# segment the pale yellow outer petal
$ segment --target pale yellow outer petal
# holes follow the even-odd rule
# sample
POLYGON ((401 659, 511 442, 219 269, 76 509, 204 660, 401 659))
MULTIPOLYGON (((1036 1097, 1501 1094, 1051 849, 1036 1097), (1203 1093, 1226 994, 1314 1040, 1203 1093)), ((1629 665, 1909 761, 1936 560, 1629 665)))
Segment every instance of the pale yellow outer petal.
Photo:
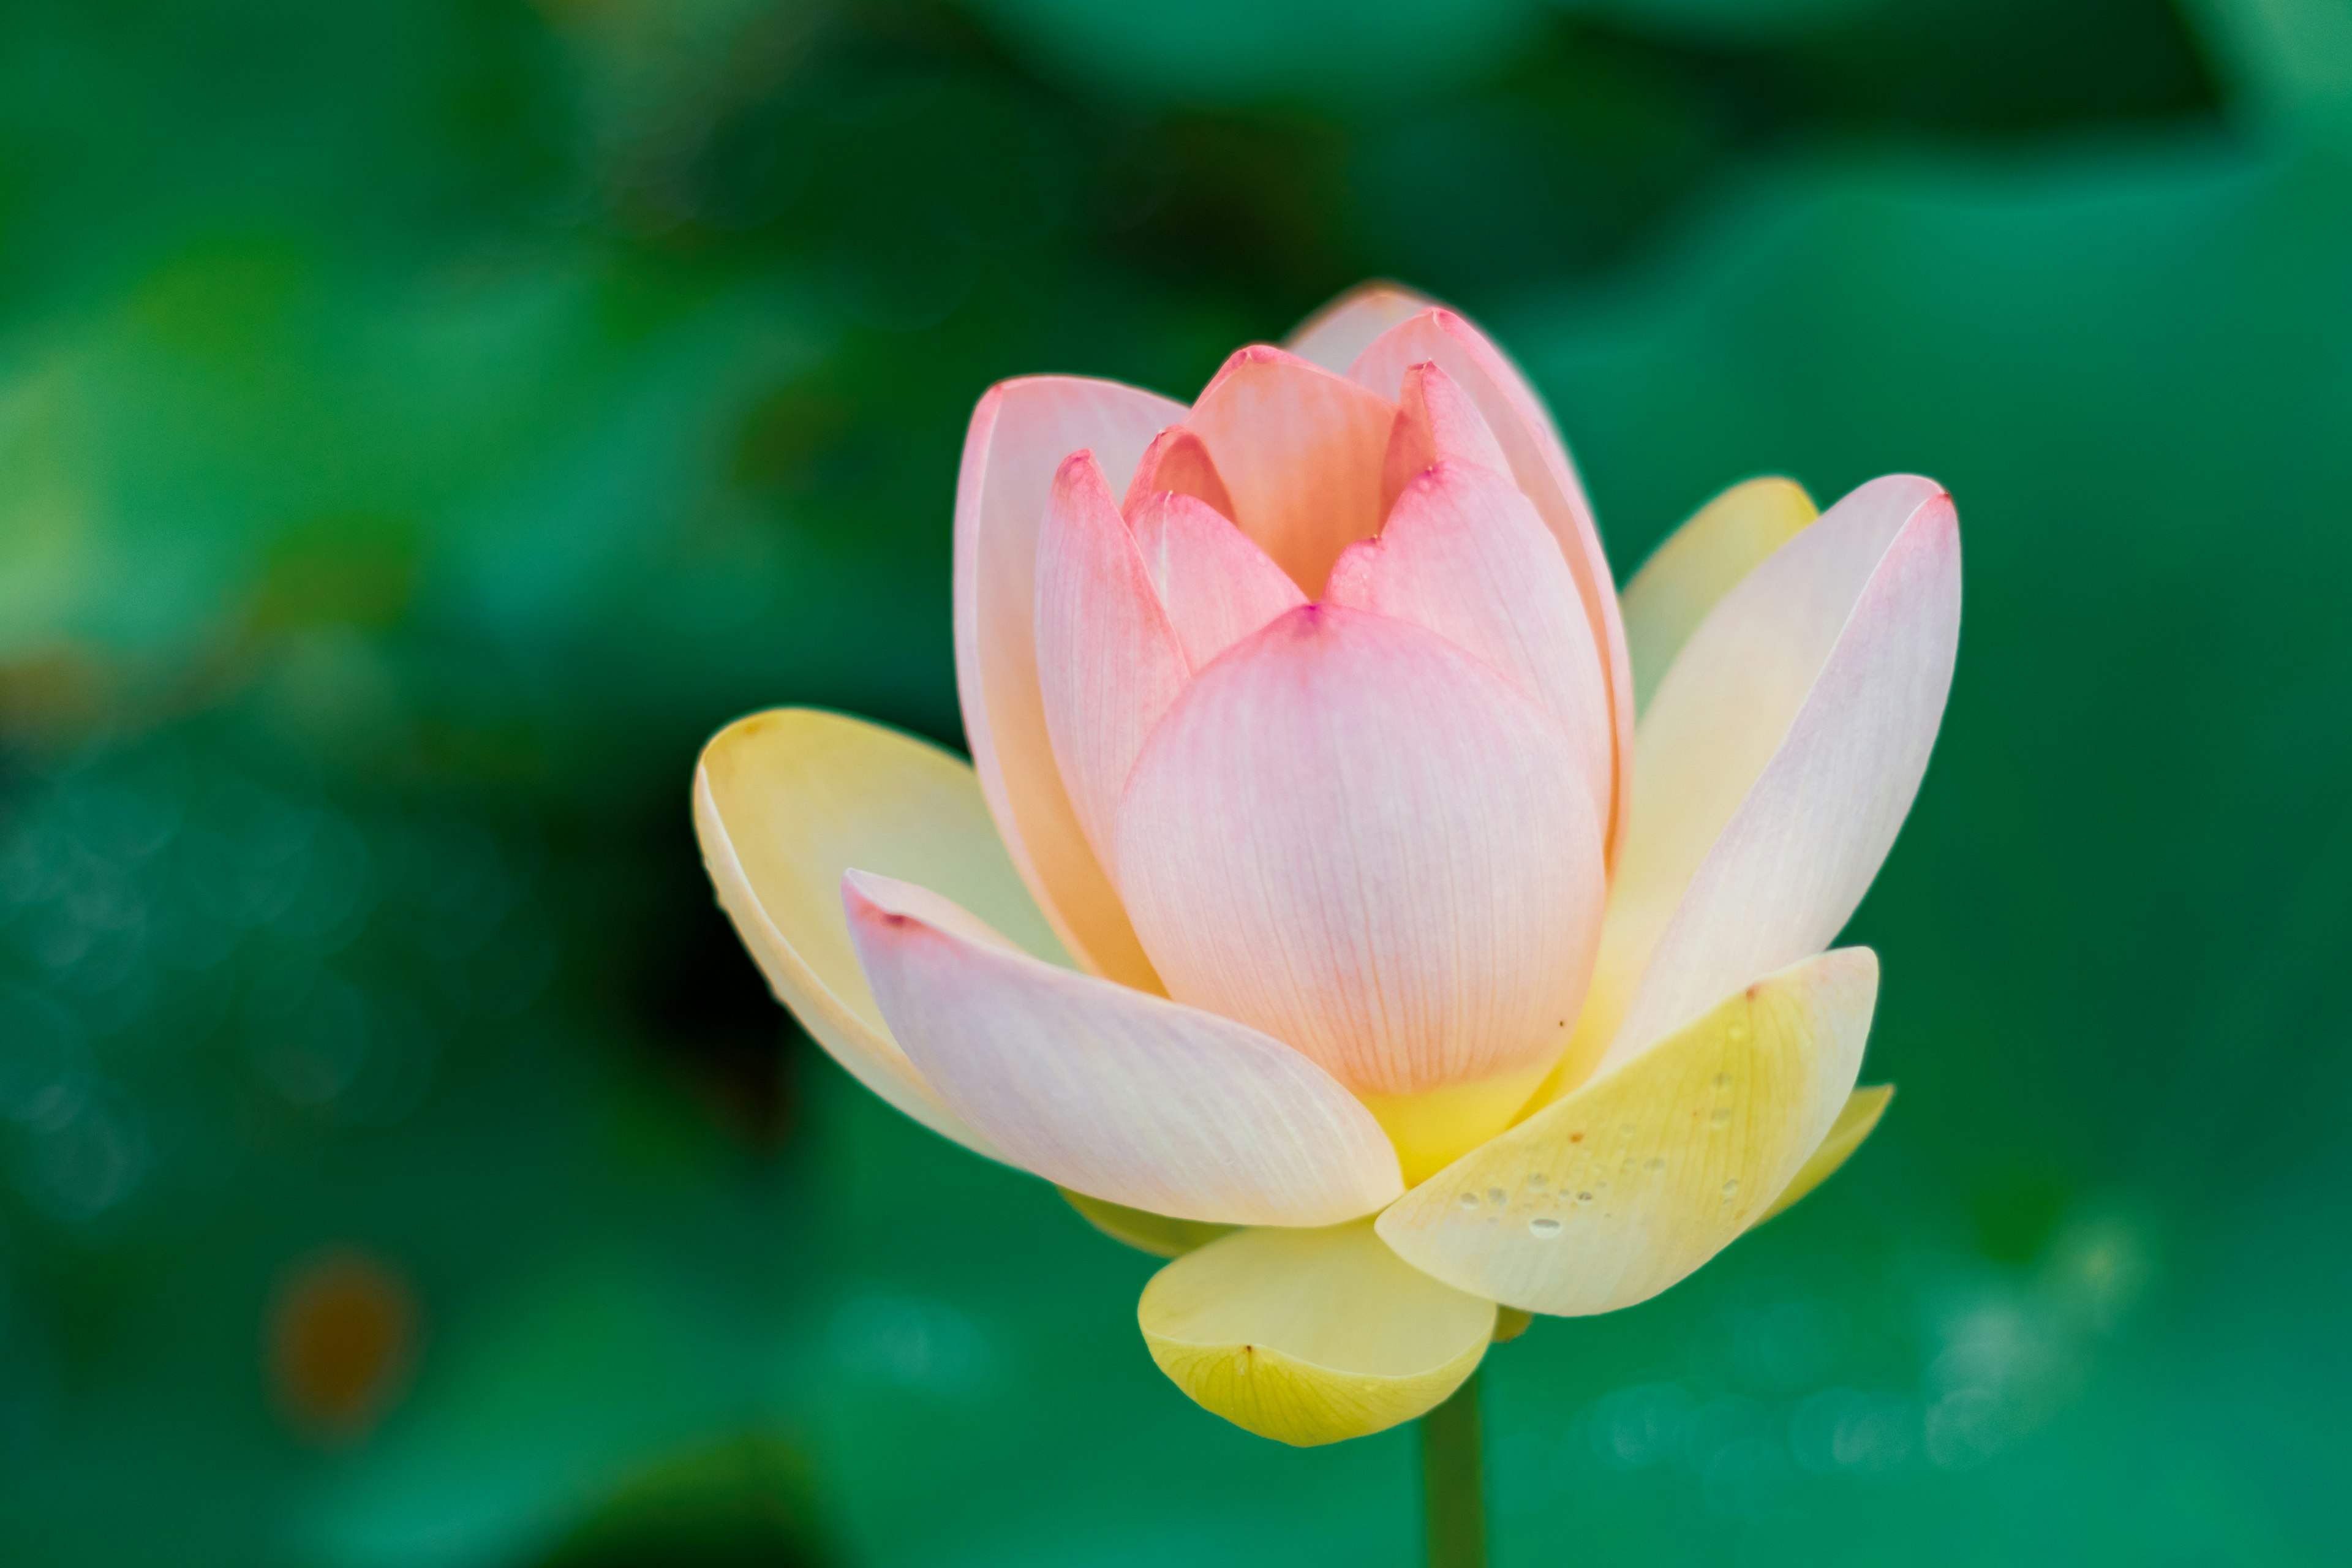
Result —
POLYGON ((1859 1088, 1851 1094, 1827 1135, 1790 1182, 1755 1223, 1761 1225, 1793 1205, 1834 1173, 1874 1131, 1895 1092, 1893 1084, 1859 1088))
POLYGON ((1657 547, 1622 592, 1621 601, 1637 710, 1643 710, 1675 656, 1712 607, 1753 568, 1813 520, 1819 510, 1802 487, 1785 478, 1763 477, 1735 485, 1711 500, 1657 547))
POLYGON ((1129 1247, 1162 1258, 1174 1258, 1234 1232, 1234 1226, 1213 1222, 1182 1219, 1123 1205, 1066 1188, 1056 1188, 1064 1199, 1097 1231, 1129 1247))
POLYGON ((704 749, 693 790, 696 826, 719 900, 776 994, 831 1056, 871 1090, 930 1129, 994 1159, 997 1152, 942 1104, 890 1037, 851 945, 840 888, 843 872, 853 867, 916 880, 944 892, 1034 955, 1061 964, 1069 962, 1003 848, 971 765, 928 742, 862 720, 816 710, 784 709, 747 717, 722 730, 704 749))
POLYGON ((1378 1232, 1404 1259, 1458 1289, 1534 1312, 1570 1316, 1612 1311, 1654 1296, 1696 1269, 1760 1217, 1829 1132, 1855 1082, 1874 1001, 1878 965, 1866 948, 1822 953, 1754 984, 1619 1068, 1583 1085, 1415 1188, 1378 1218, 1378 1232))
POLYGON ((1321 1445, 1378 1432, 1426 1413, 1449 1396, 1474 1371, 1494 1336, 1497 1311, 1493 1302, 1450 1288, 1409 1266, 1381 1241, 1367 1220, 1315 1230, 1257 1228, 1240 1231, 1171 1261, 1145 1287, 1138 1318, 1155 1362, 1195 1402, 1251 1432, 1295 1446, 1321 1445))

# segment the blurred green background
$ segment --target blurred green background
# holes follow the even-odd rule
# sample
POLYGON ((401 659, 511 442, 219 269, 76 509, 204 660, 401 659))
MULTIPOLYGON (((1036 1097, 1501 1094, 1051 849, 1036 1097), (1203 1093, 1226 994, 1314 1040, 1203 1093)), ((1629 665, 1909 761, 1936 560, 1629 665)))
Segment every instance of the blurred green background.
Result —
POLYGON ((1131 1318, 1152 1262, 1088 1231, 1045 1186, 967 1157, 863 1096, 775 1010, 709 900, 686 815, 693 752, 730 716, 780 701, 835 704, 958 742, 948 614, 949 510, 964 416, 992 379, 1052 368, 1192 393, 1222 359, 1367 275, 1396 276, 1467 308, 1529 365, 1585 467, 1619 572, 1725 482, 1784 470, 1827 500, 1878 471, 1924 470, 1958 495, 1969 574, 1962 663, 1937 763, 1854 931, 1887 973, 1867 1077, 1902 1085, 1886 1126, 1836 1183, 1658 1300, 1608 1319, 1544 1323, 1486 1363, 1497 1563, 2239 1564, 2342 1560, 2352 1032, 2335 990, 2351 968, 2352 10, 2340 0, 18 0, 0 10, 0 1557, 13 1564, 1399 1564, 1418 1549, 1411 1434, 1293 1453, 1203 1415, 1160 1378, 1131 1318))

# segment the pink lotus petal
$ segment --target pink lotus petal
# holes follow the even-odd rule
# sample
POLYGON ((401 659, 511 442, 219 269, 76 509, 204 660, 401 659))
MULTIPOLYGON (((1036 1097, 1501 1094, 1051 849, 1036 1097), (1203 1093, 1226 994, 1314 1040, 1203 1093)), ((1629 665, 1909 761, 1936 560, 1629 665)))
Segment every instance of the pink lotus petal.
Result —
POLYGON ((1280 568, 1231 522, 1192 495, 1163 492, 1145 497, 1129 511, 1138 551, 1192 669, 1199 669, 1228 647, 1304 602, 1304 595, 1280 568))
POLYGON ((1139 505, 1156 492, 1175 492, 1196 498, 1230 521, 1235 508, 1203 440, 1194 432, 1179 424, 1159 433, 1138 463, 1120 509, 1131 521, 1139 505))
POLYGON ((1333 569, 1326 601, 1371 610, 1422 626, 1484 659, 1545 710, 1578 757, 1577 778, 1594 811, 1611 795, 1614 767, 1610 693, 1570 567, 1531 504, 1507 477, 1467 462, 1451 458, 1422 470, 1400 498, 1381 536, 1351 546, 1333 569))
POLYGON ((1324 1226, 1374 1211, 1403 1190, 1396 1155, 1370 1113, 1318 1067, 1275 1040, 1234 1022, 1036 961, 1017 952, 940 897, 907 883, 850 871, 842 891, 863 969, 893 1034, 940 1098, 1014 1163, 1079 1193, 1177 1218, 1248 1225, 1324 1226))
POLYGON ((1442 460, 1469 463, 1507 479, 1511 473, 1510 464, 1483 416, 1458 386, 1433 363, 1409 367, 1404 378, 1400 406, 1384 460, 1382 481, 1382 514, 1388 518, 1399 495, 1424 469, 1442 460))
POLYGON ((1129 773, 1148 735, 1191 677, 1185 653, 1092 453, 1082 451, 1063 463, 1053 488, 1038 547, 1035 633, 1041 691, 1054 754, 1065 785, 1099 864, 1110 868, 1117 809, 1129 773))
POLYGON ((1364 349, 1384 332, 1432 306, 1430 300, 1391 283, 1375 282, 1358 286, 1313 315, 1296 329, 1284 346, 1300 357, 1336 372, 1346 373, 1364 349))
POLYGON ((1574 575, 1608 677, 1616 760, 1615 789, 1604 816, 1612 861, 1623 840, 1634 728, 1631 669, 1609 565, 1593 521, 1591 510, 1562 440, 1538 397, 1516 366, 1475 327, 1452 310, 1434 307, 1411 318, 1373 342, 1351 366, 1350 376, 1385 396, 1401 396, 1406 372, 1420 363, 1435 363, 1475 405, 1509 460, 1512 476, 1559 542, 1574 575))
POLYGON ((975 409, 965 445, 955 511, 954 622, 959 693, 970 746, 986 799, 1015 864, 1072 955, 1097 973, 1156 991, 1159 986, 1104 869, 1096 859, 1057 771, 1045 716, 1034 645, 1036 542, 1054 475, 1067 455, 1091 448, 1113 487, 1124 485, 1137 459, 1157 432, 1185 416, 1182 405, 1132 387, 1080 377, 1045 376, 1004 382, 988 391, 975 409))
POLYGON ((1661 683, 1643 722, 1633 833, 1622 860, 1591 1010, 1576 1046, 1587 1057, 1605 1039, 1602 1068, 1624 1060, 1740 986, 1826 949, 1860 901, 1894 840, 1923 776, 1948 691, 1958 635, 1961 561, 1951 499, 1930 480, 1900 475, 1863 485, 1752 571, 1703 621, 1661 683))
POLYGON ((1273 347, 1256 346, 1237 351, 1205 388, 1184 423, 1205 442, 1233 501, 1232 520, 1310 596, 1319 592, 1331 563, 1349 543, 1376 532, 1381 521, 1379 479, 1396 405, 1353 381, 1273 347))
POLYGON ((1138 930, 1174 996, 1255 1026, 1306 1053, 1361 1094, 1405 1094, 1538 1067, 1563 1047, 1583 991, 1603 894, 1598 823, 1576 780, 1576 759, 1542 712, 1484 664, 1423 628, 1361 611, 1312 605, 1291 612, 1199 673, 1151 737, 1131 776, 1118 826, 1120 880, 1138 930))

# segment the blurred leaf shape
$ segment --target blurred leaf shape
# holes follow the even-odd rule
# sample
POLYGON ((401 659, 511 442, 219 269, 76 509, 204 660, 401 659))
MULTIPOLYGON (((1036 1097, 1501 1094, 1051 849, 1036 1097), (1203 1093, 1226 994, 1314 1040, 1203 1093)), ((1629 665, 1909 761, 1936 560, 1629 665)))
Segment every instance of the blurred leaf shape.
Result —
POLYGON ((2187 9, 2204 33, 2239 96, 2266 125, 2287 135, 2326 142, 2352 153, 2352 6, 2342 0, 2189 0, 2187 9))
POLYGON ((1544 21, 1542 0, 1196 0, 1185 5, 1105 5, 1097 0, 973 0, 973 8, 1013 46, 1081 91, 1108 100, 1131 95, 1157 104, 1289 105, 1345 112, 1384 109, 1394 101, 1439 96, 1496 68, 1538 31, 1544 21))

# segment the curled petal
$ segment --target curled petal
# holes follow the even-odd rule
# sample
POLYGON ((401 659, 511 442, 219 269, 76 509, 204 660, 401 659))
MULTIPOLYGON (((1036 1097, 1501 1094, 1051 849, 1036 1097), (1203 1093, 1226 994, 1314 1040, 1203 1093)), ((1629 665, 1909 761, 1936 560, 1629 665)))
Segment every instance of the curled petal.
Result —
POLYGON ((1475 1368, 1494 1337, 1497 1311, 1492 1302, 1454 1289, 1407 1265, 1382 1244, 1367 1222, 1317 1230, 1244 1230, 1186 1254, 1154 1275, 1139 1304, 1139 1321, 1154 1360, 1189 1397, 1248 1431, 1295 1446, 1316 1446, 1375 1433, 1426 1413, 1453 1394, 1475 1368))
POLYGON ((1276 1040, 1233 1021, 1035 961, 1013 950, 945 900, 916 886, 851 871, 841 890, 861 964, 892 1033, 940 1099, 1013 1163, 1072 1190, 1173 1218, 1238 1224, 1318 1225, 1368 1213, 1402 1188, 1395 1154, 1370 1113, 1321 1069, 1276 1040))
POLYGON ((1960 582, 1958 529, 1948 496, 1929 480, 1897 476, 1864 485, 1748 575, 1691 637, 1643 720, 1633 834, 1620 860, 1591 1000, 1552 1090, 1628 1058, 1739 985, 1826 948, 1855 909, 1892 843, 1922 779, 1948 694, 1958 632, 1960 582))
POLYGON ((1565 742, 1539 711, 1486 665, 1425 630, 1386 617, 1325 605, 1295 610, 1199 673, 1145 746, 1120 812, 1118 866, 1137 928, 1175 996, 1250 1024, 1298 1048, 1360 1093, 1401 1095, 1518 1071, 1556 1055, 1576 1012, 1594 936, 1602 886, 1597 824, 1565 742))
POLYGON ((1045 714, 1034 639, 1037 541, 1055 473, 1066 457, 1082 448, 1092 450, 1113 488, 1122 486, 1153 435, 1185 416, 1183 405, 1132 387, 1077 377, 1043 376, 1004 382, 988 391, 975 409, 965 444, 956 500, 953 599, 958 690, 967 735, 982 790, 1012 858, 1069 951, 1092 971, 1144 989, 1159 989, 1109 880, 1090 847, 1055 763, 1045 714))
POLYGON ((1508 679, 1549 715, 1579 759, 1578 777, 1589 801, 1606 801, 1612 785, 1612 716, 1606 678, 1567 563, 1530 504, 1507 477, 1466 462, 1450 459, 1423 469, 1400 497, 1381 536, 1351 546, 1334 568, 1326 595, 1329 602, 1368 609, 1426 627, 1477 656, 1508 679))
POLYGON ((1403 1258, 1458 1289, 1531 1311, 1575 1316, 1615 1310, 1648 1299, 1693 1272, 1767 1213, 1830 1131, 1855 1082, 1875 997, 1878 966, 1866 948, 1827 952, 1747 987, 1623 1067, 1594 1079, 1416 1187, 1379 1218, 1378 1232, 1403 1258))
POLYGON ((1185 653, 1092 454, 1081 451, 1064 462, 1055 479, 1038 547, 1035 632, 1040 685, 1053 752, 1069 798, 1101 865, 1110 867, 1113 823, 1129 773, 1147 736, 1190 678, 1185 653))
POLYGON ((1401 396, 1405 375, 1416 363, 1435 363, 1476 407, 1509 462, 1512 479, 1532 501, 1568 558, 1607 675, 1616 764, 1615 786, 1602 811, 1612 859, 1622 844, 1633 751, 1633 710, 1631 669, 1611 571, 1595 527, 1590 504, 1565 447, 1540 400, 1520 372, 1493 342, 1456 312, 1434 307, 1406 320, 1368 346, 1350 369, 1349 375, 1384 396, 1401 396))
POLYGON ((1717 495, 1659 545, 1622 592, 1621 599, 1638 710, 1644 710, 1673 659, 1715 605, 1754 568, 1814 519, 1818 510, 1801 487, 1784 478, 1768 477, 1745 481, 1717 495))
POLYGON ((1138 463, 1120 509, 1132 522, 1139 508, 1149 497, 1160 492, 1173 492, 1192 497, 1230 521, 1235 508, 1205 444, 1198 434, 1179 424, 1157 435, 1138 463))
POLYGON ((1353 381, 1277 349, 1258 345, 1236 352, 1203 391, 1184 423, 1205 442, 1232 498, 1232 519, 1310 596, 1319 593, 1333 560, 1349 543, 1381 528, 1380 474, 1396 405, 1353 381))
POLYGON ((1190 494, 1161 492, 1142 498, 1128 513, 1137 550, 1192 668, 1199 669, 1231 646, 1305 602, 1296 584, 1238 528, 1190 494))
POLYGON ((1391 283, 1373 282, 1351 289, 1304 321, 1284 344, 1291 353, 1332 371, 1345 374, 1366 347, 1387 331, 1432 306, 1430 300, 1391 283))
POLYGON ((1759 1225, 1790 1208, 1833 1174, 1875 1130, 1895 1093, 1892 1084, 1854 1089, 1827 1134, 1781 1193, 1755 1222, 1759 1225))
POLYGON ((1098 1232, 1134 1248, 1162 1258, 1177 1258, 1232 1232, 1234 1226, 1207 1222, 1177 1219, 1112 1203, 1067 1189, 1058 1189, 1066 1201, 1098 1232))
POLYGON ((1435 363, 1423 363, 1407 369, 1384 462, 1382 482, 1382 513, 1390 517, 1398 497, 1419 473, 1440 461, 1470 464, 1508 479, 1510 464, 1484 418, 1462 390, 1435 363))
POLYGON ((1036 956, 1060 963, 1066 956, 1003 850, 971 766, 924 742, 861 720, 804 708, 761 713, 729 725, 706 746, 693 787, 695 826, 719 900, 776 994, 837 1063, 898 1109, 970 1149, 997 1158, 991 1144, 946 1108, 893 1040, 858 964, 838 895, 840 878, 851 864, 870 865, 944 889, 1036 956))

